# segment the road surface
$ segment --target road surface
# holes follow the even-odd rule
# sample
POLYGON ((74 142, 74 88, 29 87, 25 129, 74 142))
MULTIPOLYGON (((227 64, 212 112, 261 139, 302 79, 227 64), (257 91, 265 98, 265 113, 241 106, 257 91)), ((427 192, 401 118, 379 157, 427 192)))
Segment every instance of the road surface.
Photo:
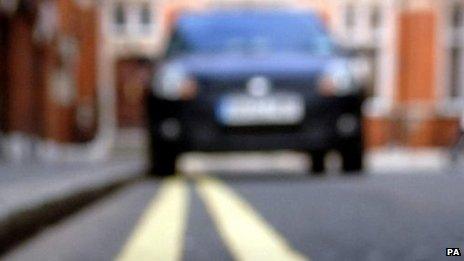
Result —
POLYGON ((389 175, 366 174, 352 177, 337 175, 325 177, 312 177, 301 175, 248 175, 244 172, 228 175, 214 174, 175 178, 165 180, 147 179, 119 190, 37 235, 8 253, 5 260, 159 260, 410 260, 447 260, 445 248, 458 247, 464 250, 464 175, 441 173, 397 173, 389 175))

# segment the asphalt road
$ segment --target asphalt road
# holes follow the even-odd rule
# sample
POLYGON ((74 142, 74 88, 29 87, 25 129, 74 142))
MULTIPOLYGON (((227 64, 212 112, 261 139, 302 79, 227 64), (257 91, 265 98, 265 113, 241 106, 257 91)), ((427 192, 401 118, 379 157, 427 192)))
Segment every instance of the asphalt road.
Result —
POLYGON ((441 173, 397 173, 389 175, 365 175, 358 177, 346 177, 333 175, 328 177, 309 177, 294 175, 210 175, 210 177, 182 178, 166 180, 146 180, 122 189, 48 229, 16 248, 6 256, 5 260, 145 260, 232 260, 236 259, 255 260, 450 260, 445 255, 445 248, 459 247, 464 251, 464 176, 441 173))

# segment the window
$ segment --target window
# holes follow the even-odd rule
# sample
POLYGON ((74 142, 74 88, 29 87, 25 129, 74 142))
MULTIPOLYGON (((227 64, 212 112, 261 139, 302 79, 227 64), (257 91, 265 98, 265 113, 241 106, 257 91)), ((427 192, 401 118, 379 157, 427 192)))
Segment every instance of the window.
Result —
POLYGON ((463 22, 463 5, 457 2, 455 2, 453 7, 452 14, 452 24, 454 28, 458 28, 462 26, 463 22))
POLYGON ((462 36, 464 27, 464 4, 460 2, 455 1, 451 4, 450 4, 448 28, 449 38, 447 53, 448 57, 448 79, 447 96, 448 100, 458 101, 464 97, 464 78, 462 74, 464 71, 464 40, 462 36))
POLYGON ((350 1, 345 6, 345 16, 344 21, 346 30, 345 32, 347 44, 360 60, 363 60, 369 67, 370 74, 368 78, 367 89, 367 93, 369 97, 375 97, 378 95, 376 83, 378 73, 379 53, 377 31, 381 26, 381 6, 375 3, 371 4, 360 1, 356 2, 350 1))
POLYGON ((153 9, 153 3, 147 0, 141 1, 132 1, 114 0, 110 2, 108 12, 108 22, 111 33, 120 40, 124 39, 132 41, 138 41, 150 36, 154 32, 155 26, 155 15, 153 9))
POLYGON ((372 29, 377 29, 380 27, 381 23, 381 11, 379 5, 376 5, 372 6, 370 14, 370 25, 372 29))
POLYGON ((353 4, 351 3, 350 3, 346 6, 345 17, 345 27, 349 30, 353 29, 353 28, 355 25, 355 9, 353 4))
POLYGON ((138 24, 136 25, 138 29, 137 31, 142 35, 145 35, 151 32, 153 24, 153 17, 151 6, 149 2, 143 2, 137 6, 137 14, 136 12, 138 24))
POLYGON ((322 24, 315 16, 302 15, 270 14, 261 14, 259 19, 250 18, 247 14, 237 15, 216 16, 204 15, 183 15, 176 25, 179 34, 176 36, 183 39, 183 47, 189 47, 185 51, 198 53, 221 52, 243 53, 285 51, 297 51, 309 53, 316 55, 330 55, 334 50, 334 46, 322 24))
POLYGON ((139 19, 140 17, 140 24, 142 24, 144 26, 149 26, 152 22, 152 14, 151 12, 149 3, 144 3, 141 5, 139 19))
POLYGON ((340 16, 339 23, 337 27, 342 45, 353 53, 366 69, 369 74, 365 86, 368 97, 367 104, 367 113, 380 114, 387 113, 392 104, 394 96, 392 88, 395 79, 396 51, 396 46, 390 42, 394 41, 393 35, 396 35, 396 19, 392 18, 396 15, 398 8, 396 0, 373 0, 369 1, 349 0, 340 0, 343 4, 341 5, 340 16))
POLYGON ((451 48, 450 55, 450 81, 450 89, 449 94, 450 98, 456 98, 460 96, 460 92, 459 88, 460 84, 460 67, 462 66, 460 56, 461 58, 461 48, 455 46, 451 48))
POLYGON ((122 3, 117 3, 114 9, 113 20, 113 21, 117 31, 121 32, 122 31, 123 31, 127 23, 127 19, 125 9, 122 3))

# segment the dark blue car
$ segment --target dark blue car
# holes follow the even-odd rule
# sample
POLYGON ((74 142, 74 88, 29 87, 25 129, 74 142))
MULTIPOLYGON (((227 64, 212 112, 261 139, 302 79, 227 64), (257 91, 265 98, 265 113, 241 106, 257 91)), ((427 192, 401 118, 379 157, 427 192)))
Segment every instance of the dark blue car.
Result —
POLYGON ((312 173, 324 172, 324 158, 328 151, 335 150, 341 153, 343 170, 350 173, 359 173, 363 165, 363 145, 361 120, 362 84, 356 77, 351 61, 333 43, 320 18, 311 13, 291 11, 275 11, 235 10, 183 13, 175 24, 165 57, 153 77, 148 97, 149 130, 151 141, 152 174, 160 176, 172 175, 175 171, 176 158, 181 153, 189 151, 231 151, 294 150, 308 152, 312 162, 312 173))

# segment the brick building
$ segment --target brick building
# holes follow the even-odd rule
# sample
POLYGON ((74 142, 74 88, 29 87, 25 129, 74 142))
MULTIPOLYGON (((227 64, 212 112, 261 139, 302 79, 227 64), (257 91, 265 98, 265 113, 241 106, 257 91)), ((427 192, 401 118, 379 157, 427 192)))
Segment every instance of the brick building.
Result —
POLYGON ((343 43, 367 56, 371 62, 373 70, 373 81, 369 92, 370 96, 365 109, 366 115, 367 143, 371 146, 378 146, 388 144, 396 144, 410 146, 446 146, 453 142, 456 134, 457 120, 463 109, 462 105, 464 90, 463 74, 464 64, 462 48, 464 17, 464 2, 460 0, 448 0, 440 1, 426 0, 350 1, 333 1, 331 16, 331 24, 334 32, 343 43))
POLYGON ((320 13, 341 45, 364 57, 371 65, 369 96, 365 106, 367 143, 370 147, 390 145, 421 146, 447 146, 453 141, 459 117, 464 105, 464 2, 460 0, 264 0, 205 0, 201 1, 135 0, 0 0, 0 58, 6 62, 0 64, 0 125, 4 156, 20 157, 32 153, 44 158, 103 158, 116 138, 118 130, 143 126, 141 99, 143 92, 143 85, 149 77, 153 64, 162 53, 170 25, 178 12, 185 9, 233 6, 275 6, 290 5, 297 8, 308 8, 320 13))
POLYGON ((96 102, 97 56, 97 42, 99 37, 97 11, 88 1, 48 0, 4 0, 0 1, 1 53, 2 60, 0 93, 2 106, 0 116, 2 134, 1 139, 3 157, 18 159, 34 155, 53 158, 66 152, 61 144, 89 142, 94 139, 97 114, 96 102))

